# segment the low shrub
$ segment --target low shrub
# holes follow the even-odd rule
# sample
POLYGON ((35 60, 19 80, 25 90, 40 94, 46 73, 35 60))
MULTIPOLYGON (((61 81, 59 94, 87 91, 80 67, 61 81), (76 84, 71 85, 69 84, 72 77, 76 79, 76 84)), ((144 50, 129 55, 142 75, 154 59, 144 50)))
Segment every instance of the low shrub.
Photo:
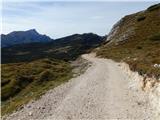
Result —
POLYGON ((141 21, 145 20, 147 18, 144 16, 139 16, 137 19, 138 22, 141 21))
POLYGON ((142 49, 142 47, 140 46, 135 47, 138 49, 142 49))
POLYGON ((34 77, 30 75, 31 76, 19 74, 17 76, 16 74, 16 79, 15 79, 17 83, 17 84, 22 90, 24 88, 30 83, 34 80, 34 77))
POLYGON ((5 79, 1 81, 1 85, 2 87, 8 84, 10 81, 9 79, 5 79))
POLYGON ((41 82, 52 80, 54 79, 54 76, 51 70, 47 70, 43 71, 39 76, 39 79, 36 81, 41 82))
POLYGON ((160 33, 158 33, 154 35, 149 38, 151 41, 160 41, 160 33))
POLYGON ((13 79, 12 82, 11 82, 5 86, 1 88, 1 99, 2 101, 7 100, 7 99, 12 97, 17 93, 20 91, 19 87, 16 86, 16 83, 13 79))

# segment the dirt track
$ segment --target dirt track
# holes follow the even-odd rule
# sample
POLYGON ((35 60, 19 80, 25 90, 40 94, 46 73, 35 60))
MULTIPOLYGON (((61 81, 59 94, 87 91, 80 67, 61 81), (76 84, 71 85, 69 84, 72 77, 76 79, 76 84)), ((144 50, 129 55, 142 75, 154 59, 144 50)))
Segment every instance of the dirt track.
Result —
POLYGON ((117 119, 122 120, 126 119, 139 120, 153 120, 152 114, 152 110, 149 104, 147 95, 139 89, 140 90, 132 90, 130 87, 130 81, 127 76, 119 66, 118 64, 110 60, 97 58, 92 54, 87 54, 82 56, 85 59, 91 62, 92 66, 88 68, 86 72, 78 77, 74 78, 67 83, 47 92, 42 98, 37 101, 31 102, 27 105, 21 110, 16 112, 7 118, 10 120, 28 120, 33 119, 64 120, 68 119, 79 120, 88 120, 117 119))

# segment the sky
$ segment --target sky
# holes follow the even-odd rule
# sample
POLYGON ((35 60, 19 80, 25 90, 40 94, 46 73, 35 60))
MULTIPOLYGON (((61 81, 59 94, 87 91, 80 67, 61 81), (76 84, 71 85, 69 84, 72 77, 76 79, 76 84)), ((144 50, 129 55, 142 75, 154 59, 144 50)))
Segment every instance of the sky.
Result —
POLYGON ((104 1, 88 0, 87 2, 82 0, 73 1, 69 0, 64 1, 60 0, 59 1, 49 0, 29 0, 31 1, 21 0, 18 1, 14 0, 5 0, 2 4, 2 33, 7 34, 13 31, 23 31, 31 29, 36 29, 39 33, 48 35, 54 39, 66 36, 77 33, 81 34, 82 33, 87 33, 91 32, 102 36, 108 34, 114 24, 124 16, 130 14, 140 11, 145 9, 151 5, 158 3, 158 2, 152 0, 151 2, 141 1, 142 2, 137 1, 129 0, 133 2, 125 1, 108 1, 102 0, 104 1))

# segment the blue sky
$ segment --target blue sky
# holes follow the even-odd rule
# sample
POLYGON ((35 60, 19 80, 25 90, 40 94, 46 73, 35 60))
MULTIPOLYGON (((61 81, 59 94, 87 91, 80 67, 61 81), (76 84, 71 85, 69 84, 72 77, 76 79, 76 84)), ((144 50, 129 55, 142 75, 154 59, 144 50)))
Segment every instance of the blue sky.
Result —
POLYGON ((91 32, 95 33, 99 35, 103 35, 108 34, 108 33, 112 27, 119 19, 125 15, 137 12, 145 9, 151 5, 152 5, 158 2, 144 2, 146 1, 140 2, 136 1, 132 2, 123 1, 119 2, 118 1, 114 2, 103 1, 97 2, 99 1, 86 2, 80 1, 76 2, 72 1, 68 2, 60 1, 59 2, 55 1, 40 1, 33 1, 27 2, 24 0, 20 2, 11 0, 7 0, 3 3, 2 10, 2 33, 6 34, 13 31, 26 30, 35 28, 37 31, 43 34, 46 34, 53 38, 57 38, 62 37, 76 33, 86 33, 91 32))

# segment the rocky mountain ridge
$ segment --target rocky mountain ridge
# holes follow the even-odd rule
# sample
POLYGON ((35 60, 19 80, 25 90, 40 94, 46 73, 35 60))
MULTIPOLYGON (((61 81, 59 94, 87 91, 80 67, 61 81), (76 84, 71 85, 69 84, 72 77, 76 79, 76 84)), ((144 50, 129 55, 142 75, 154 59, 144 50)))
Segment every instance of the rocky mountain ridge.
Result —
POLYGON ((1 47, 8 47, 19 44, 33 43, 38 42, 44 42, 42 43, 53 41, 51 40, 54 40, 49 37, 45 35, 40 34, 34 29, 29 29, 31 30, 23 31, 15 31, 5 35, 3 33, 1 36, 1 47))

